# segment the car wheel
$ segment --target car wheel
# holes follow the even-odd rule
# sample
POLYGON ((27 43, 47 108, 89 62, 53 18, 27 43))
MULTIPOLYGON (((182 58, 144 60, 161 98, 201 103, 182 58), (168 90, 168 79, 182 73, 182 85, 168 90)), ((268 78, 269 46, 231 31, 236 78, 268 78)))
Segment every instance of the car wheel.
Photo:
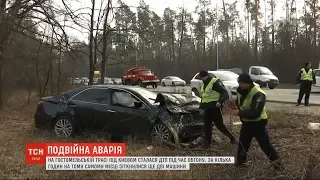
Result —
POLYGON ((172 82, 172 86, 175 86, 175 84, 176 83, 172 82))
POLYGON ((75 133, 75 125, 73 121, 69 118, 64 116, 63 117, 59 117, 59 118, 55 120, 53 128, 56 135, 61 138, 68 138, 74 135, 75 133))
POLYGON ((138 84, 140 87, 143 87, 143 85, 142 81, 139 81, 138 84))
POLYGON ((193 88, 192 91, 192 93, 193 91, 195 95, 199 97, 200 97, 200 94, 197 89, 193 88))
POLYGON ((270 89, 274 89, 276 87, 274 85, 270 84, 268 84, 268 88, 270 89))
POLYGON ((259 81, 256 81, 257 84, 262 88, 263 88, 263 82, 259 81))
POLYGON ((157 123, 157 125, 156 123, 152 129, 151 136, 152 136, 152 140, 155 142, 171 142, 173 141, 173 137, 171 132, 170 131, 165 125, 161 123, 157 123))
POLYGON ((163 81, 162 86, 165 87, 165 83, 163 81))

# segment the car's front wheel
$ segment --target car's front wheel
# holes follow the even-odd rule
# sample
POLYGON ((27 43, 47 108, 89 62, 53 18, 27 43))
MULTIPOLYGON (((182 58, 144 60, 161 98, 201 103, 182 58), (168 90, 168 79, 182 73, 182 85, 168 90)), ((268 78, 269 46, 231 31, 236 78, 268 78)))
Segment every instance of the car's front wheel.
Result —
POLYGON ((269 83, 268 86, 269 89, 274 89, 275 87, 275 85, 269 83))
POLYGON ((74 135, 75 133, 75 125, 73 121, 69 118, 64 116, 62 117, 60 117, 55 120, 53 128, 56 135, 61 138, 68 138, 74 135))
POLYGON ((161 123, 157 123, 157 125, 156 123, 152 129, 151 135, 152 137, 152 141, 155 142, 159 143, 164 142, 172 142, 173 140, 173 136, 169 129, 163 124, 161 123))

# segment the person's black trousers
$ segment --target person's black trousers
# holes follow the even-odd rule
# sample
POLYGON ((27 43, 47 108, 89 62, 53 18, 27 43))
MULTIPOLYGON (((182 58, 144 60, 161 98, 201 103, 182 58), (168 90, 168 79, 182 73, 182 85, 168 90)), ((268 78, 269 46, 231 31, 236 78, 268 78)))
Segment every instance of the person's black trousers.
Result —
POLYGON ((298 105, 299 103, 300 105, 303 98, 304 94, 305 95, 305 99, 304 103, 305 105, 309 105, 309 99, 312 86, 312 84, 308 85, 310 84, 301 83, 300 89, 299 92, 299 96, 297 101, 298 105))
POLYGON ((210 147, 212 140, 212 131, 213 123, 212 125, 213 121, 218 130, 222 132, 225 135, 233 142, 235 142, 235 138, 233 135, 225 125, 223 122, 223 118, 221 110, 221 108, 210 108, 205 110, 204 131, 205 132, 204 137, 204 143, 206 147, 210 147))
POLYGON ((241 164, 246 162, 247 160, 247 156, 253 137, 255 137, 258 142, 260 147, 269 159, 271 161, 273 161, 279 158, 277 151, 275 149, 270 142, 268 132, 266 128, 266 124, 267 120, 260 120, 262 121, 254 122, 244 122, 242 125, 240 132, 240 136, 238 145, 237 160, 237 164, 241 164))

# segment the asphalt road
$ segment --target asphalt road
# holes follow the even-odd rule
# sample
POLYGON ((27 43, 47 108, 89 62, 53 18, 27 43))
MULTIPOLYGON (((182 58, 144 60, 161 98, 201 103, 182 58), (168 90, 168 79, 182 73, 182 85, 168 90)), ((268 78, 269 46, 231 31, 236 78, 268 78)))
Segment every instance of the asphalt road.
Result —
MULTIPOLYGON (((277 88, 272 90, 264 88, 264 90, 267 94, 267 100, 271 102, 275 102, 292 103, 296 103, 296 101, 298 97, 299 90, 297 89, 277 89, 277 88)), ((148 87, 148 89, 159 92, 177 93, 186 93, 191 92, 191 88, 189 86, 181 87, 165 87, 159 86, 158 88, 154 89, 153 89, 150 87, 148 87)), ((314 91, 316 92, 312 92, 310 96, 310 100, 309 100, 311 105, 320 105, 320 91, 314 91)), ((304 101, 303 99, 302 104, 304 101)))

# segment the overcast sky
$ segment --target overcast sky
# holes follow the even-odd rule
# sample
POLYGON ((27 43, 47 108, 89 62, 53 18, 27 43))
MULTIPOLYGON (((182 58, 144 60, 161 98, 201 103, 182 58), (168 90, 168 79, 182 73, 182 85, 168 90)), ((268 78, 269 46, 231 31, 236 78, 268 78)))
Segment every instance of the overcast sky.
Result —
MULTIPOLYGON (((194 12, 195 8, 197 5, 197 0, 144 0, 147 5, 151 8, 149 9, 155 12, 161 17, 165 8, 169 7, 174 10, 178 9, 180 7, 184 6, 188 12, 194 12)), ((275 14, 277 19, 285 17, 286 13, 284 9, 285 5, 285 0, 275 0, 277 4, 276 5, 275 14)), ((68 34, 76 37, 81 40, 86 40, 88 35, 85 30, 77 31, 68 29, 68 34)), ((83 7, 91 7, 91 0, 83 0, 80 4, 73 1, 69 1, 71 6, 73 10, 83 7)), ((240 0, 238 3, 238 10, 240 13, 240 17, 244 18, 245 14, 244 7, 244 0, 240 0)), ((139 0, 123 0, 128 6, 137 7, 139 4, 139 0)), ((218 2, 218 8, 222 9, 222 0, 218 1, 212 0, 212 4, 211 6, 213 10, 216 6, 217 2, 218 2)), ((297 8, 298 12, 303 10, 304 0, 297 0, 297 8)), ((264 17, 265 11, 264 0, 260 0, 261 11, 264 17)), ((97 4, 97 9, 100 5, 101 0, 96 0, 97 4)), ((226 3, 232 3, 236 0, 225 0, 226 3)), ((117 0, 113 0, 113 6, 117 6, 117 0)), ((267 4, 268 11, 269 13, 269 4, 267 4)), ((136 12, 136 8, 131 9, 136 12)), ((262 23, 264 23, 264 19, 261 19, 262 23)), ((266 3, 268 3, 269 0, 266 0, 266 3)), ((57 4, 57 2, 61 0, 56 0, 57 4)))

